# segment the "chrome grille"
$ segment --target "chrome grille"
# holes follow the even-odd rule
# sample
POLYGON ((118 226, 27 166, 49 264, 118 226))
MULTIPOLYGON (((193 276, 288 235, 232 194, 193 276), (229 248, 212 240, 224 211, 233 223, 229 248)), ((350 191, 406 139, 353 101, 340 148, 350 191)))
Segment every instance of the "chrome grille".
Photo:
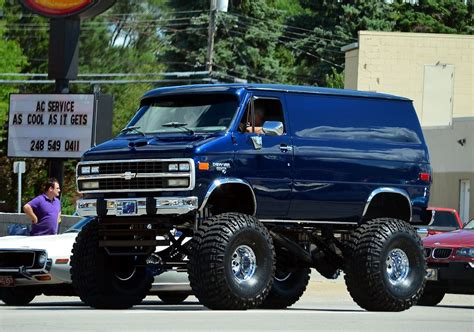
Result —
POLYGON ((104 163, 99 165, 99 174, 120 174, 128 171, 134 173, 158 173, 165 172, 167 167, 167 162, 158 161, 150 162, 139 161, 129 162, 123 161, 125 162, 109 163, 104 163))
POLYGON ((26 252, 4 251, 0 251, 0 268, 17 268, 21 266, 28 268, 33 267, 35 258, 35 252, 26 252))
POLYGON ((452 253, 452 249, 448 248, 436 248, 433 250, 433 254, 432 256, 433 258, 442 259, 450 257, 451 253, 452 253))
POLYGON ((99 188, 102 190, 115 190, 126 189, 131 190, 146 189, 150 189, 163 188, 165 187, 164 183, 163 178, 138 178, 129 180, 113 178, 114 179, 105 179, 99 180, 99 188))
POLYGON ((146 191, 173 191, 192 190, 194 187, 194 161, 191 159, 166 159, 162 160, 154 159, 141 159, 137 160, 92 161, 87 161, 78 163, 76 171, 77 177, 77 188, 80 193, 127 192, 131 191, 135 192, 146 191), (170 185, 169 180, 183 181, 183 184, 175 183, 170 185), (173 163, 175 167, 168 167, 173 163), (183 163, 186 167, 182 169, 183 163), (94 183, 93 187, 90 183, 94 183), (88 187, 84 186, 88 183, 88 187))

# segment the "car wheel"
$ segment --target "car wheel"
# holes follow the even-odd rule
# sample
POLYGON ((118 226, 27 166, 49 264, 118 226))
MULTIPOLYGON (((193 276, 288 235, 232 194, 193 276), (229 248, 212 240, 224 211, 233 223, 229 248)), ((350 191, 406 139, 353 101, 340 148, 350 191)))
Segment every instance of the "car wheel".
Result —
POLYGON ((443 290, 439 289, 435 289, 431 288, 427 285, 422 295, 418 301, 417 304, 423 306, 434 306, 440 303, 444 297, 445 296, 445 292, 443 290))
POLYGON ((271 290, 260 307, 270 309, 281 309, 289 307, 298 301, 305 291, 310 278, 310 268, 291 268, 279 267, 277 266, 271 290))
POLYGON ((243 310, 259 307, 271 289, 275 267, 274 258, 274 249, 272 239, 268 231, 255 217, 237 213, 226 213, 209 218, 203 223, 196 232, 192 240, 188 266, 188 270, 191 287, 201 303, 207 307, 213 309, 243 310))
POLYGON ((426 264, 421 241, 414 228, 403 220, 388 218, 378 218, 367 222, 355 230, 347 243, 348 247, 348 257, 346 257, 345 278, 348 291, 356 303, 361 307, 370 311, 403 311, 416 304, 422 293, 425 283, 425 274, 426 264))
POLYGON ((183 302, 188 298, 188 294, 169 292, 165 292, 167 293, 162 293, 158 295, 161 301, 162 301, 166 304, 174 305, 179 304, 183 302))
POLYGON ((4 302, 6 305, 13 306, 21 306, 29 304, 39 293, 38 291, 31 287, 23 287, 0 288, 0 300, 4 302))
POLYGON ((150 273, 147 271, 145 262, 135 256, 109 256, 104 249, 99 247, 99 224, 97 219, 92 221, 84 227, 78 235, 73 247, 71 259, 71 277, 74 290, 84 303, 92 307, 100 309, 123 309, 131 307, 142 302, 150 289, 153 279, 150 273))

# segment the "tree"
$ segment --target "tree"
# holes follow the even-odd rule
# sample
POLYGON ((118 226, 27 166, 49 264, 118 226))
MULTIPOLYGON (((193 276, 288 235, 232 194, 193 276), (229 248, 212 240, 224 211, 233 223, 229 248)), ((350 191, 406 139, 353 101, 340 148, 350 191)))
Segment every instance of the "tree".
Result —
MULTIPOLYGON (((285 44, 280 38, 284 28, 285 13, 277 8, 271 6, 271 2, 260 0, 229 1, 229 13, 218 13, 213 61, 217 79, 231 81, 235 78, 244 79, 251 82, 286 82, 291 81, 291 66, 287 64, 293 60, 285 49, 285 44)), ((172 59, 176 62, 170 65, 171 70, 189 68, 201 70, 205 69, 209 18, 209 1, 168 1, 168 8, 177 13, 184 11, 195 11, 193 17, 183 18, 183 27, 177 31, 164 31, 169 47, 160 59, 172 59)))
MULTIPOLYGON (((5 125, 9 125, 7 121, 9 109, 9 94, 17 92, 17 88, 5 85, 0 85, 0 139, 2 140, 0 150, 0 188, 3 188, 0 192, 0 201, 5 201, 7 206, 2 209, 12 209, 15 205, 14 195, 10 195, 13 191, 13 184, 11 180, 12 176, 12 162, 6 157, 7 149, 7 142, 3 140, 7 133, 4 130, 5 125)), ((27 65, 26 57, 23 55, 22 50, 17 42, 13 40, 5 40, 4 36, 6 28, 6 21, 2 16, 1 11, 4 5, 4 0, 0 0, 0 73, 19 73, 23 67, 27 65)), ((8 77, 2 76, 1 79, 8 79, 13 77, 8 77)))
POLYGON ((414 5, 398 0, 393 5, 393 11, 390 16, 395 23, 395 30, 406 32, 443 33, 472 34, 474 33, 472 1, 468 1, 469 5, 459 0, 421 0, 414 5))
MULTIPOLYGON (((160 0, 118 2, 105 13, 95 18, 81 22, 79 73, 154 73, 164 71, 164 66, 156 61, 156 56, 162 46, 160 36, 156 33, 157 27, 161 22, 156 20, 159 15, 160 0)), ((11 57, 20 60, 24 58, 12 52, 16 49, 9 44, 16 44, 18 51, 22 50, 29 62, 24 61, 23 70, 30 73, 46 73, 49 38, 48 29, 50 24, 47 19, 28 13, 15 1, 9 1, 1 7, 5 12, 4 34, 11 57)), ((150 84, 136 84, 132 86, 111 84, 101 86, 103 93, 110 93, 115 96, 114 115, 114 129, 115 133, 125 125, 136 110, 140 96, 151 87, 150 84)), ((35 162, 27 162, 27 175, 25 181, 24 201, 26 201, 39 193, 42 184, 47 176, 45 160, 35 158, 35 162)), ((72 160, 65 163, 65 174, 63 186, 63 213, 70 213, 74 211, 74 199, 76 195, 75 180, 75 166, 77 161, 72 160)), ((10 165, 12 160, 4 158, 1 162, 1 170, 7 172, 8 176, 1 176, 0 183, 6 190, 2 191, 0 200, 15 201, 10 165)), ((54 89, 53 85, 28 85, 25 90, 31 93, 51 93, 54 89)), ((88 85, 80 85, 70 82, 71 93, 92 93, 92 87, 88 85)), ((14 67, 5 68, 3 72, 15 72, 14 67)), ((6 58, 1 56, 0 64, 6 58)), ((0 56, 2 50, 0 41, 0 56)))

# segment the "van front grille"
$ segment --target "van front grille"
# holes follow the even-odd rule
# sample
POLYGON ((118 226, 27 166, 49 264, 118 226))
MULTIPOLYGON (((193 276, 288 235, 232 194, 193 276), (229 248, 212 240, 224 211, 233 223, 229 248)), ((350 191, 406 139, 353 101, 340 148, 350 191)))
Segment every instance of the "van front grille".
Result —
POLYGON ((191 159, 170 159, 166 160, 146 159, 138 160, 96 161, 87 161, 78 163, 77 170, 77 188, 80 193, 126 192, 155 191, 180 191, 193 189, 195 176, 194 171, 194 161, 191 159))

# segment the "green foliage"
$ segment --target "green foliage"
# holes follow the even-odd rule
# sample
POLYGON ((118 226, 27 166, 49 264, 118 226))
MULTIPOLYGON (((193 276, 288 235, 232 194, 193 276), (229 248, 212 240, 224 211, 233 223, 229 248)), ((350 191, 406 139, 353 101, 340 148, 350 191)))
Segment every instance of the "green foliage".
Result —
POLYGON ((399 0, 393 4, 392 12, 390 16, 395 23, 395 29, 400 31, 407 32, 442 33, 473 34, 474 32, 472 1, 469 1, 469 7, 461 1, 457 0, 421 0, 415 5, 411 5, 399 0))
POLYGON ((343 89, 344 87, 344 72, 340 72, 340 73, 334 68, 332 68, 332 72, 330 74, 326 74, 325 76, 326 86, 330 88, 334 88, 343 89))

